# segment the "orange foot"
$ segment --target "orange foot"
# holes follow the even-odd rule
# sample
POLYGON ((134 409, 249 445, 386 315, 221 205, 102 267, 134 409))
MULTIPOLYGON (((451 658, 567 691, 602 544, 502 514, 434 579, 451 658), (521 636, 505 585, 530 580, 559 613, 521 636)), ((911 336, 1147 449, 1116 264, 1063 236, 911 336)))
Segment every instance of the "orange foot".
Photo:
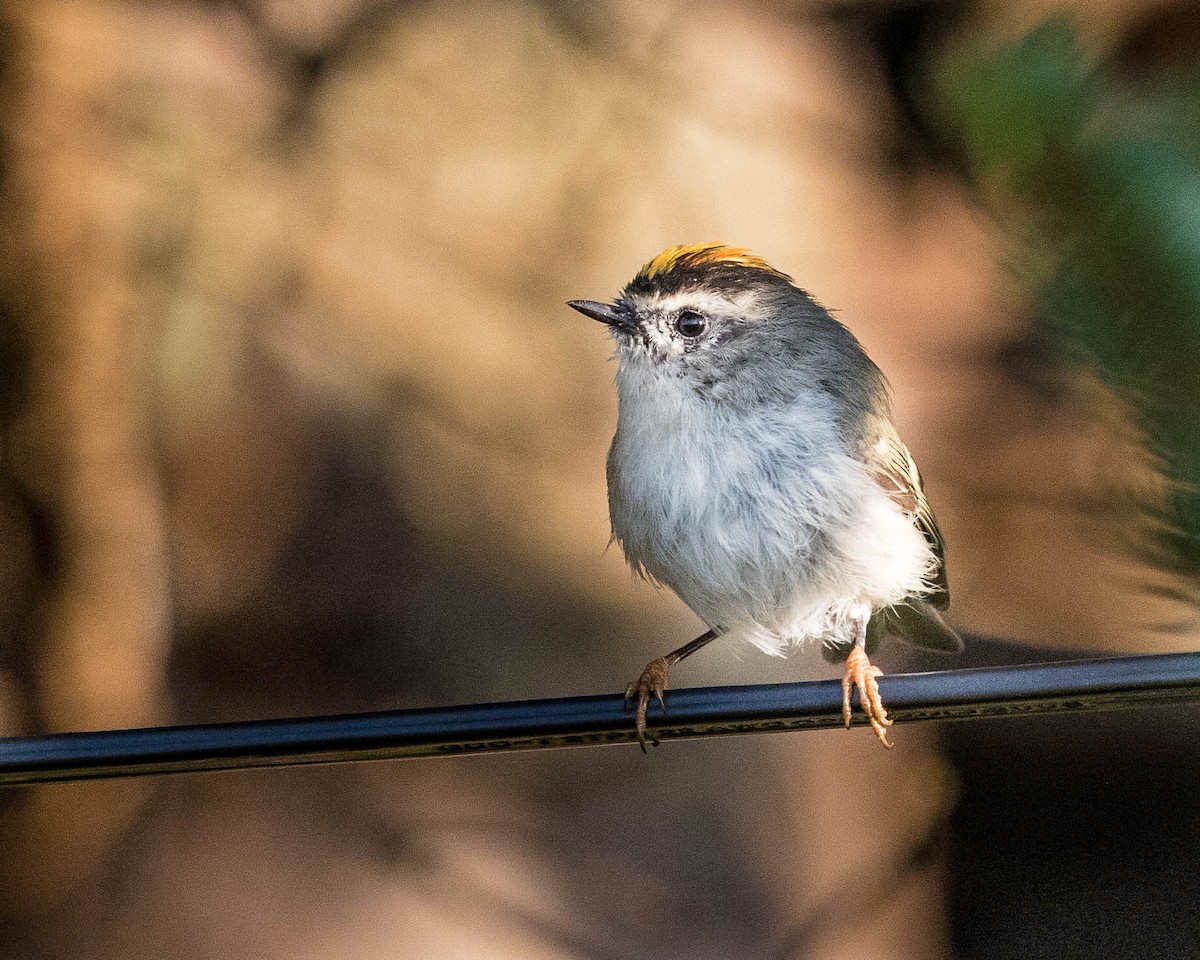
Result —
POLYGON ((890 750, 894 745, 887 739, 887 727, 892 725, 882 701, 876 678, 882 675, 882 671, 871 664, 865 652, 856 645, 846 660, 846 673, 842 680, 843 694, 843 716, 847 730, 851 724, 851 689, 857 688, 860 703, 881 743, 890 750))
MULTIPOLYGON (((625 696, 626 708, 636 696, 636 722, 637 738, 643 752, 646 753, 647 735, 647 714, 651 696, 656 696, 665 714, 666 708, 664 697, 671 663, 666 657, 661 657, 649 662, 642 672, 638 680, 628 685, 625 696)), ((657 747, 659 742, 651 735, 648 740, 657 747)))

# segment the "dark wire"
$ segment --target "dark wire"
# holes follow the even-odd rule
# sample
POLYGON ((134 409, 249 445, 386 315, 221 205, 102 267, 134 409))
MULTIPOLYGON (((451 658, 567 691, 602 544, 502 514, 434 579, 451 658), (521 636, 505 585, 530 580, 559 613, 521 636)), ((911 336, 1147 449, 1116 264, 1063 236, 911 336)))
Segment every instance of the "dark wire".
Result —
MULTIPOLYGON (((472 754, 634 742, 633 722, 620 695, 596 696, 307 718, 60 734, 0 740, 0 786, 158 774, 321 763, 472 754)), ((1200 652, 885 676, 879 684, 890 715, 897 723, 1104 710, 1200 700, 1200 652)), ((842 725, 840 681, 833 680, 764 685, 681 689, 667 693, 668 717, 651 708, 651 730, 659 740, 827 728, 842 725)), ((856 709, 855 723, 865 722, 856 709)))

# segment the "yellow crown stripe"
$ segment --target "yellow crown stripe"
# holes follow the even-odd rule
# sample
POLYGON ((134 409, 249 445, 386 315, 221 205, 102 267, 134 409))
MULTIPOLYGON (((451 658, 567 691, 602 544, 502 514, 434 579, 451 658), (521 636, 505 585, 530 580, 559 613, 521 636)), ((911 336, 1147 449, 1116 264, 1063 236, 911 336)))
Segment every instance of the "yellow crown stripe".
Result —
POLYGON ((642 267, 638 277, 649 279, 668 273, 679 266, 690 267, 728 263, 775 272, 770 265, 744 248, 730 247, 714 242, 675 246, 663 251, 642 267))

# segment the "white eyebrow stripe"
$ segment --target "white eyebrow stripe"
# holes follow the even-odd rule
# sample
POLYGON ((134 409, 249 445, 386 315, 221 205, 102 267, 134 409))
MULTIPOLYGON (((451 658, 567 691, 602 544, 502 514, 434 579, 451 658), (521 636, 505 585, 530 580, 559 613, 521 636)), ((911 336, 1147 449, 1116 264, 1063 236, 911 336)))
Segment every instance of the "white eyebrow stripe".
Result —
POLYGON ((668 314, 674 314, 685 309, 693 309, 706 314, 718 316, 732 314, 750 317, 757 317, 760 311, 756 308, 752 291, 740 291, 736 299, 714 291, 699 289, 691 289, 662 294, 653 294, 647 297, 638 298, 649 308, 668 314))

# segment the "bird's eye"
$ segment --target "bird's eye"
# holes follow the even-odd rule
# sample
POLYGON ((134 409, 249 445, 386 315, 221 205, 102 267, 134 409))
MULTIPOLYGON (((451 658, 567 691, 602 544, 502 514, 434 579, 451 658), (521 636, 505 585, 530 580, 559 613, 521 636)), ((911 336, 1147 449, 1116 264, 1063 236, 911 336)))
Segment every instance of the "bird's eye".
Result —
POLYGON ((686 338, 696 338, 703 334, 707 327, 708 322, 704 315, 694 310, 682 310, 676 319, 674 325, 679 334, 686 338))

